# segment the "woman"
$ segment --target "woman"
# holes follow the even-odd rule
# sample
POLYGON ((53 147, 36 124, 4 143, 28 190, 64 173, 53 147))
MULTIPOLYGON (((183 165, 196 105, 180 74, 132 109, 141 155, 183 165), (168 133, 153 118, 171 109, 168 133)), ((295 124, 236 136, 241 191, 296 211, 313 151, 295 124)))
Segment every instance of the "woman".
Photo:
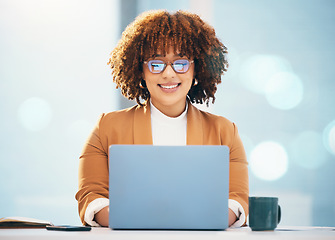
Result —
POLYGON ((230 149, 230 179, 229 202, 229 226, 240 226, 244 224, 248 213, 248 172, 245 152, 235 124, 224 118, 198 110, 190 103, 209 103, 210 99, 214 103, 217 84, 221 83, 221 76, 227 70, 228 64, 225 58, 227 51, 226 47, 216 37, 214 29, 206 23, 197 15, 182 11, 171 13, 161 10, 147 12, 136 18, 134 22, 125 29, 119 42, 111 54, 109 64, 112 70, 113 80, 121 90, 123 95, 129 99, 136 99, 138 105, 124 110, 103 114, 84 147, 80 160, 79 177, 79 190, 76 195, 79 206, 79 213, 83 224, 95 226, 108 226, 109 203, 108 198, 108 149, 111 144, 195 145, 227 145, 230 149))

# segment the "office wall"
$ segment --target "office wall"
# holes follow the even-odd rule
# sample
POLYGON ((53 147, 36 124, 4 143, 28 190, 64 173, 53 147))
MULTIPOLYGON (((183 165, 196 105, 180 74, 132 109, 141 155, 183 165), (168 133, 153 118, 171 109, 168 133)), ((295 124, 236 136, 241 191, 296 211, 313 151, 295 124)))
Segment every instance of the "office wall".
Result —
POLYGON ((33 0, 29 1, 19 0, 0 0, 0 138, 0 217, 11 216, 23 216, 49 220, 57 224, 80 224, 77 212, 77 204, 74 196, 77 190, 78 167, 79 157, 83 144, 101 113, 117 109, 118 102, 107 65, 109 54, 117 40, 119 21, 118 1, 101 0, 97 1, 89 0, 33 0))
POLYGON ((237 123, 248 154, 250 177, 250 195, 279 196, 283 212, 283 225, 317 225, 326 226, 335 224, 335 189, 333 185, 335 178, 333 172, 335 165, 335 93, 335 86, 332 70, 335 65, 334 55, 335 48, 331 41, 335 36, 334 19, 335 21, 334 1, 287 1, 221 1, 217 0, 213 9, 215 26, 218 34, 229 49, 230 68, 219 89, 217 102, 213 108, 214 112, 228 117, 237 123))
MULTIPOLYGON (((333 81, 333 72, 335 47, 332 43, 335 35, 333 24, 335 19, 334 2, 324 0, 270 1, 260 0, 254 1, 200 0, 167 1, 139 0, 135 2, 138 13, 151 9, 167 9, 171 11, 182 9, 197 12, 216 28, 217 34, 228 48, 230 66, 219 87, 215 104, 208 107, 198 106, 206 110, 226 117, 237 124, 248 155, 251 195, 278 196, 283 212, 282 225, 304 225, 335 226, 335 178, 333 172, 335 168, 335 85, 333 81)), ((74 195, 77 189, 77 174, 78 158, 82 145, 101 112, 113 111, 120 108, 119 93, 114 87, 106 64, 109 53, 119 37, 120 30, 119 26, 120 12, 119 1, 2 1, 0 3, 0 115, 1 119, 0 130, 0 217, 18 215, 45 219, 62 224, 79 222, 74 195)))

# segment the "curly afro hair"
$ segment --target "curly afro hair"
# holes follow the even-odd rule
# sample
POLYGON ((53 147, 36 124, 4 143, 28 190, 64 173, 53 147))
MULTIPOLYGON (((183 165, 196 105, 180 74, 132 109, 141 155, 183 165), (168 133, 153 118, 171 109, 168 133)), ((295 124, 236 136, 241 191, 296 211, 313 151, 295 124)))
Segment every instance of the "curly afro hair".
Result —
POLYGON ((195 74, 198 84, 192 86, 188 93, 188 97, 192 103, 205 103, 208 105, 211 98, 213 104, 215 100, 214 95, 217 89, 217 84, 221 83, 221 77, 228 68, 228 63, 225 56, 228 52, 226 47, 217 37, 214 29, 197 15, 184 11, 179 11, 172 13, 162 10, 155 10, 146 12, 137 17, 124 31, 120 40, 112 52, 108 63, 112 70, 113 80, 116 84, 117 88, 121 88, 121 93, 127 98, 131 100, 136 99, 137 103, 142 105, 141 100, 147 100, 151 97, 149 91, 140 84, 142 80, 143 62, 155 56, 158 50, 164 54, 168 51, 170 46, 182 56, 186 56, 190 59, 194 59, 195 67, 195 74))

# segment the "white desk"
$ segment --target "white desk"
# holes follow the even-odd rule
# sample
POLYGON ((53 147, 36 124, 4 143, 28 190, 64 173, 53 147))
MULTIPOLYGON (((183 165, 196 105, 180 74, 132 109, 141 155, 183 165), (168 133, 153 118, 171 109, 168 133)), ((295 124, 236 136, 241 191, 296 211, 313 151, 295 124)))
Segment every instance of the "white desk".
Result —
POLYGON ((224 239, 231 240, 263 240, 261 239, 272 240, 280 239, 285 240, 297 240, 301 239, 306 240, 313 239, 317 240, 330 239, 335 240, 335 228, 294 228, 297 231, 287 231, 293 228, 292 227, 285 228, 281 227, 274 231, 254 232, 247 228, 230 229, 223 231, 114 231, 107 228, 94 228, 89 232, 71 232, 49 231, 45 229, 0 229, 0 239, 3 240, 11 239, 34 240, 52 240, 56 239, 67 240, 84 240, 88 239, 93 240, 101 240, 105 239, 114 240, 226 240, 224 239))

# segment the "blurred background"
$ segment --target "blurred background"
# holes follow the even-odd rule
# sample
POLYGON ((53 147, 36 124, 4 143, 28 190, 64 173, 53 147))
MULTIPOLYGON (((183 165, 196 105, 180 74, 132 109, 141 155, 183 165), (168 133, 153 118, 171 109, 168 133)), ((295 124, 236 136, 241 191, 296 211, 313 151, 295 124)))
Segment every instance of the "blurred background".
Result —
POLYGON ((277 196, 282 209, 282 225, 301 226, 335 226, 335 88, 333 72, 335 65, 334 25, 335 19, 335 2, 330 0, 285 0, 279 1, 249 0, 174 0, 166 1, 144 0, 47 0, 0 0, 0 207, 0 217, 21 216, 48 220, 56 224, 80 224, 76 201, 79 155, 86 139, 101 113, 117 110, 135 104, 124 99, 115 88, 107 63, 109 55, 125 27, 140 13, 149 9, 188 10, 198 13, 215 28, 218 36, 228 48, 230 66, 219 87, 215 104, 199 107, 215 114, 224 116, 237 124, 247 152, 249 164, 250 196, 277 196))

